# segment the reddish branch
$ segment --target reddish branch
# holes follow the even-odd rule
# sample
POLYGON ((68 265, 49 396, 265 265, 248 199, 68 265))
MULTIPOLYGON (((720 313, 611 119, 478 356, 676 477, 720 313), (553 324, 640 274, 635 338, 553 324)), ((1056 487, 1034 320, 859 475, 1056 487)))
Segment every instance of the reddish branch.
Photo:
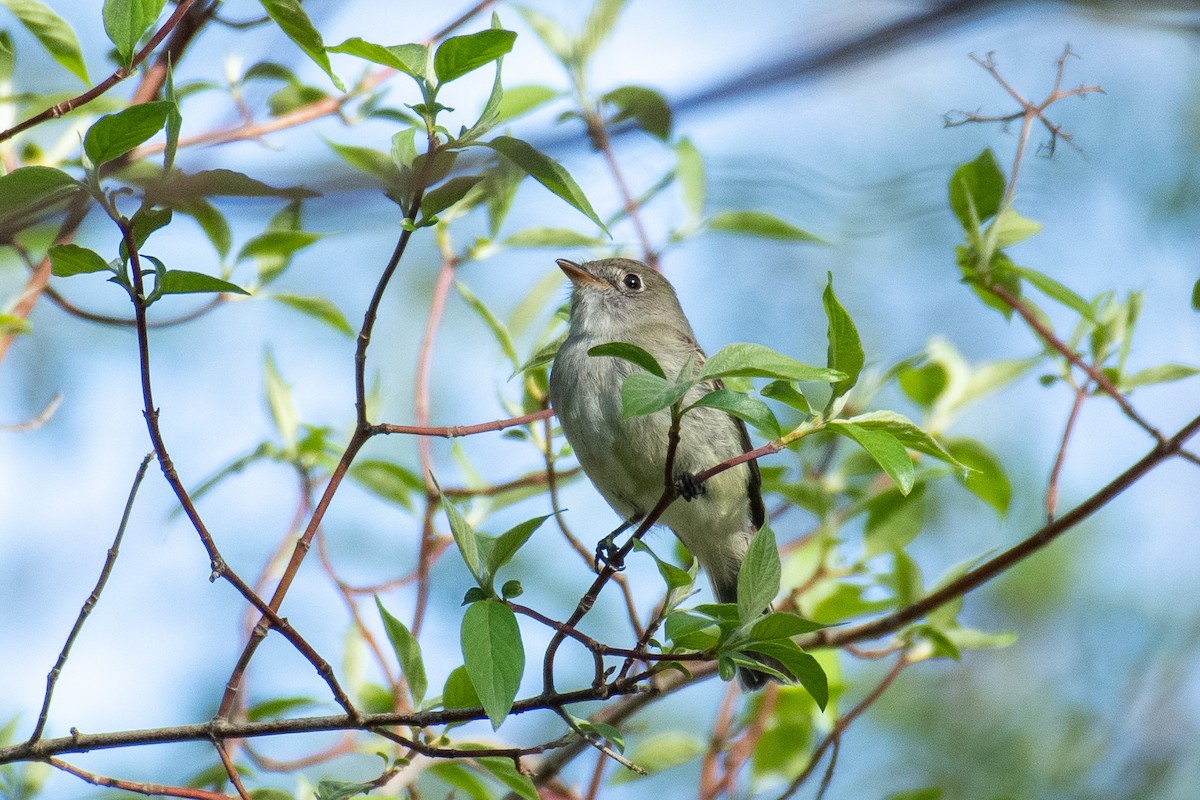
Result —
MULTIPOLYGON (((832 729, 815 749, 806 768, 797 776, 783 793, 779 796, 778 800, 787 800, 804 784, 820 761, 827 749, 832 745, 836 747, 842 735, 852 722, 860 716, 883 695, 910 663, 905 656, 901 655, 893 666, 880 682, 867 696, 848 712, 839 718, 832 729)), ((832 766, 826 777, 825 786, 832 775, 832 766)))
POLYGON ((82 94, 49 107, 38 114, 6 130, 0 132, 0 142, 5 141, 37 125, 59 117, 88 103, 104 94, 113 87, 133 74, 136 69, 158 46, 185 15, 196 0, 181 0, 169 18, 153 35, 145 46, 133 57, 130 67, 118 67, 111 75, 82 94))

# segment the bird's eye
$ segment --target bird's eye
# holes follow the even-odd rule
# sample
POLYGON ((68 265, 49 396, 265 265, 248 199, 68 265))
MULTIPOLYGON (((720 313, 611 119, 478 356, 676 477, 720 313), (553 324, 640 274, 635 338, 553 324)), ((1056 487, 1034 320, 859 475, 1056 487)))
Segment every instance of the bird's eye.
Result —
POLYGON ((636 273, 627 273, 623 279, 623 283, 626 288, 630 290, 637 291, 641 290, 643 286, 641 278, 636 273))

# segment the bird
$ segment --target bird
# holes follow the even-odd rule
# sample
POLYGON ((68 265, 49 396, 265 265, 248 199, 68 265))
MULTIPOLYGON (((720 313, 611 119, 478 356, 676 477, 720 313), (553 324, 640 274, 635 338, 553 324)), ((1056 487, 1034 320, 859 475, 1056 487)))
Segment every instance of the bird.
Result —
MULTIPOLYGON (((590 348, 618 341, 636 345, 653 355, 670 381, 690 362, 698 369, 706 359, 672 285, 659 271, 630 258, 609 258, 582 263, 557 258, 556 263, 571 282, 568 332, 554 360, 549 383, 550 401, 565 436, 587 477, 613 510, 628 522, 642 518, 653 509, 664 492, 670 410, 626 418, 622 414, 621 386, 626 377, 639 368, 628 360, 611 356, 589 356, 590 348)), ((664 510, 657 522, 671 530, 706 571, 718 603, 736 603, 739 570, 750 542, 765 522, 761 476, 755 459, 718 473, 697 487, 691 476, 752 449, 744 421, 716 408, 695 408, 682 417, 672 476, 682 496, 664 510)), ((739 666, 738 677, 746 691, 761 688, 770 678, 763 672, 739 666)), ((685 406, 721 385, 719 381, 701 381, 682 399, 685 406)))

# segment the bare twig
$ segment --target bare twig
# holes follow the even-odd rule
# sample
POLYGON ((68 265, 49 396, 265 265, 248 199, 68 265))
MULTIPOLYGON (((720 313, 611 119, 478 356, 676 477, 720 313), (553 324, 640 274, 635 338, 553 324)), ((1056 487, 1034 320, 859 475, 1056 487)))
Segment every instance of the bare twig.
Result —
POLYGON ((1065 461, 1066 451, 1077 419, 1088 392, 1089 383, 1086 381, 1075 390, 1074 400, 1066 421, 1060 443, 1048 481, 1045 496, 1045 505, 1047 520, 1052 522, 1057 506, 1059 481, 1065 461))
POLYGON ((51 766, 75 776, 86 782, 99 787, 117 789, 143 795, 188 798, 192 800, 234 800, 227 794, 195 788, 129 781, 109 777, 86 771, 59 759, 50 757, 45 759, 51 766))
POLYGON ((28 432, 40 428, 50 420, 62 402, 62 395, 56 393, 41 411, 33 417, 22 422, 0 425, 0 431, 17 432, 28 432))
POLYGON ((115 564, 136 496, 154 453, 149 453, 144 458, 136 471, 114 539, 109 549, 96 584, 91 593, 85 601, 67 638, 55 664, 47 676, 47 682, 42 705, 35 727, 28 741, 34 743, 40 739, 46 724, 55 686, 75 641, 80 633, 86 620, 97 603, 115 564))
POLYGON ((222 742, 213 742, 222 763, 230 780, 237 792, 240 800, 251 800, 250 795, 242 782, 236 766, 222 742))
MULTIPOLYGON (((791 783, 783 793, 779 796, 778 800, 787 800, 804 784, 831 745, 835 745, 848 726, 880 698, 911 662, 902 654, 884 677, 868 695, 848 712, 837 720, 832 729, 815 749, 807 766, 791 783)), ((825 784, 832 776, 832 767, 826 778, 825 784)))

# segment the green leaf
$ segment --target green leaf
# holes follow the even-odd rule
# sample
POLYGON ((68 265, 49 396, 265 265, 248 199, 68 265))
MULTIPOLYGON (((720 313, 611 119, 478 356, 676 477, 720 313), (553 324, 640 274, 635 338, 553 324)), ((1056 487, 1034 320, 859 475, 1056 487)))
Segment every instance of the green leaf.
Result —
POLYGON ((317 701, 309 697, 293 696, 289 697, 272 698, 253 705, 246 712, 247 719, 252 722, 269 719, 278 718, 290 711, 311 707, 319 705, 317 701))
MULTIPOLYGON (((648 774, 656 774, 688 763, 706 751, 706 745, 697 735, 680 730, 657 734, 638 743, 629 754, 629 760, 641 767, 648 774)), ((617 785, 641 777, 631 770, 621 770, 613 775, 611 783, 617 785)))
POLYGON ((610 122, 614 124, 631 119, 642 129, 665 142, 671 138, 672 112, 665 98, 658 92, 648 88, 639 86, 623 86, 602 95, 601 100, 616 107, 617 111, 610 122))
POLYGON ((420 80, 425 80, 428 58, 428 47, 420 44, 404 44, 392 46, 385 46, 365 41, 357 37, 353 37, 333 47, 326 48, 328 52, 349 54, 380 65, 396 69, 420 80))
POLYGON ((172 172, 147 187, 147 197, 157 204, 170 205, 190 201, 196 198, 215 196, 253 197, 275 197, 295 200, 308 197, 317 197, 317 193, 300 186, 284 187, 274 187, 236 171, 222 168, 201 171, 191 174, 172 172))
POLYGON ((0 335, 6 336, 12 335, 29 334, 32 330, 32 326, 26 319, 9 314, 0 313, 0 335))
POLYGON ((783 380, 775 380, 762 387, 759 392, 762 396, 782 402, 808 416, 813 413, 807 398, 790 383, 783 380))
POLYGON ((95 167, 121 156, 149 139, 163 129, 168 117, 175 108, 175 104, 167 101, 155 101, 132 106, 118 112, 100 117, 89 129, 84 136, 84 152, 95 167))
POLYGON ((6 30, 0 30, 0 84, 8 84, 11 80, 15 63, 15 54, 11 34, 6 30))
POLYGON ((552 248, 595 247, 603 244, 602 240, 565 228, 535 227, 521 230, 500 242, 505 248, 552 248))
POLYGON ((780 590, 781 570, 780 559, 774 535, 769 525, 764 524, 749 545, 737 577, 737 608, 739 620, 743 623, 758 619, 768 607, 780 590))
MULTIPOLYGON (((463 793, 472 800, 493 800, 493 796, 486 784, 471 771, 458 762, 442 760, 429 766, 425 771, 457 790, 463 793)), ((450 797, 457 798, 461 796, 454 792, 450 797)))
POLYGON ((665 380, 665 373, 652 354, 635 344, 623 342, 612 342, 593 347, 588 350, 588 355, 592 357, 612 357, 624 359, 640 367, 653 375, 665 380))
POLYGON ((476 312, 485 323, 500 346, 502 351, 509 360, 515 370, 519 370, 520 362, 512 337, 507 328, 477 296, 463 283, 456 281, 455 286, 459 293, 467 304, 476 312))
POLYGON ((249 791, 250 800, 296 800, 295 796, 291 793, 285 790, 273 787, 261 787, 249 791))
POLYGON ((953 174, 948 185, 949 202, 952 210, 967 233, 972 236, 977 233, 981 224, 999 211, 1005 188, 1005 177, 989 147, 973 160, 958 167, 953 174))
POLYGON ((782 664, 788 671, 812 697, 820 709, 824 711, 829 699, 828 679, 819 662, 810 654, 806 652, 793 642, 786 639, 778 639, 770 642, 758 642, 746 648, 753 653, 760 653, 782 664))
POLYGON ((544 515, 521 522, 496 538, 487 558, 489 574, 495 575, 499 569, 509 562, 530 537, 545 521, 553 515, 544 515))
POLYGON ((703 407, 719 409, 749 423, 770 439, 778 439, 782 435, 782 431, 774 414, 766 404, 746 394, 726 389, 718 389, 708 393, 692 404, 689 408, 698 408, 703 407))
MULTIPOLYGON (((132 234, 136 248, 140 252, 151 234, 169 224, 174 216, 170 208, 160 209, 143 204, 134 215, 131 220, 132 234)), ((119 249, 121 258, 126 260, 129 256, 124 239, 122 239, 119 249)))
POLYGON ((428 685, 421 649, 418 641, 403 623, 389 612, 376 595, 375 600, 384 628, 408 683, 414 706, 419 708, 424 698, 428 685))
POLYGON ((286 35, 319 67, 325 72, 339 91, 346 92, 345 86, 333 72, 320 33, 314 26, 298 0, 259 0, 267 14, 286 35))
POLYGON ((751 235, 776 240, 819 243, 824 244, 824 240, 814 234, 793 225, 767 212, 749 210, 745 211, 731 211, 719 213, 708 220, 707 227, 714 231, 751 235))
POLYGON ((628 0, 596 0, 589 15, 584 24, 574 49, 574 56, 579 64, 586 63, 603 41, 608 38, 621 12, 628 0))
POLYGON ((827 361, 829 368, 844 372, 848 377, 833 385, 833 394, 830 402, 849 391, 856 383, 863 366, 865 358, 859 335, 851 317, 838 300, 833 289, 832 273, 827 273, 828 282, 823 294, 823 303, 828 321, 828 338, 827 361))
POLYGON ((103 11, 103 22, 106 33, 115 46, 121 62, 126 68, 130 67, 139 39, 157 19, 167 0, 105 0, 103 11))
POLYGON ((688 381, 669 382, 655 375, 640 372, 627 375, 621 386, 622 414, 625 419, 650 414, 670 407, 681 400, 693 384, 688 381))
POLYGON ((1040 272, 1013 264, 1009 268, 1028 281, 1049 297, 1079 313, 1081 317, 1098 325, 1095 309, 1079 295, 1058 281, 1040 272))
POLYGON ((487 580, 480 558, 480 549, 477 533, 463 517, 453 502, 442 493, 439 488, 442 506, 451 528, 452 535, 458 547, 461 556, 480 587, 486 586, 487 580))
POLYGON ((958 462, 968 467, 970 471, 965 473, 956 472, 956 476, 966 488, 1002 515, 1007 514, 1012 494, 1012 486, 999 459, 980 442, 969 439, 957 439, 946 443, 947 450, 958 462))
POLYGON ((942 800, 943 794, 943 789, 939 787, 928 787, 919 789, 907 790, 894 793, 888 796, 885 800, 942 800))
POLYGON ((36 0, 0 0, 0 5, 6 6, 34 36, 42 46, 58 63, 87 84, 91 83, 83 59, 79 43, 71 27, 50 8, 36 0))
MULTIPOLYGON (((182 124, 182 116, 180 110, 174 82, 174 71, 171 63, 168 59, 166 71, 164 90, 164 99, 172 105, 165 127, 166 137, 163 159, 163 168, 164 174, 168 174, 173 170, 182 124)), ((162 3, 158 0, 135 0, 135 2, 160 2, 159 9, 161 11, 162 3)))
POLYGON ((238 253, 236 260, 241 261, 248 258, 275 257, 290 257, 296 252, 309 246, 321 238, 323 234, 297 230, 270 230, 249 240, 238 253))
POLYGON ((497 59, 510 52, 517 36, 516 32, 500 29, 489 29, 471 34, 455 36, 445 40, 437 48, 434 58, 434 69, 440 84, 448 83, 497 59))
POLYGON ((812 621, 791 613, 774 612, 759 617, 751 626, 748 633, 748 637, 751 642, 767 641, 785 639, 823 629, 826 625, 812 621))
MULTIPOLYGON (((463 129, 456 141, 459 146, 464 145, 474 141, 495 127, 499 118, 500 107, 505 94, 502 83, 502 66, 503 58, 498 58, 496 62, 496 69, 492 87, 487 100, 476 121, 469 129, 463 129)), ((493 29, 499 29, 498 17, 493 11, 493 29)))
POLYGON ((52 275, 59 277, 68 277, 73 275, 106 271, 111 271, 111 267, 100 255, 89 249, 73 244, 62 244, 49 247, 48 253, 52 266, 52 275))
POLYGON ((1191 308, 1195 311, 1200 311, 1200 280, 1199 278, 1193 286, 1191 297, 1191 308))
POLYGON ((323 297, 308 297, 286 294, 276 294, 270 296, 275 300, 312 318, 322 322, 337 331, 351 337, 355 337, 355 332, 343 314, 331 300, 323 297))
POLYGON ((891 489, 873 497, 867 502, 867 517, 864 530, 865 553, 868 558, 906 547, 919 533, 925 522, 924 484, 905 494, 896 489, 891 489))
POLYGON ((945 462, 961 470, 964 466, 957 462, 949 452, 929 434, 902 415, 891 411, 881 410, 862 414, 844 420, 864 428, 885 431, 897 439, 905 446, 945 462))
POLYGON ((690 139, 682 137, 675 146, 676 161, 675 176, 680 188, 681 198, 690 223, 694 225, 698 224, 703 214, 707 190, 703 159, 690 139))
POLYGON ((649 554, 655 562, 659 572, 669 591, 692 586, 695 578, 694 574, 660 558, 642 539, 634 540, 634 549, 649 554))
POLYGON ((443 707, 447 709, 476 708, 481 707, 481 703, 465 667, 461 666, 453 670, 448 676, 443 689, 443 707))
POLYGON ((42 166, 19 167, 6 175, 0 175, 0 239, 5 239, 35 221, 44 213, 68 200, 81 190, 81 184, 66 173, 54 168, 42 166))
POLYGON ((798 361, 762 345, 751 343, 733 343, 722 348, 705 362, 700 371, 699 380, 726 377, 763 377, 797 381, 807 381, 831 383, 847 378, 845 373, 830 369, 814 367, 798 361))
POLYGON ((540 796, 531 778, 518 771, 512 759, 492 756, 475 758, 474 760, 494 777, 506 786, 514 793, 525 800, 539 800, 540 796))
POLYGON ((372 148, 338 143, 327 139, 326 144, 340 157, 347 163, 356 169, 376 179, 381 185, 390 187, 399 185, 401 181, 401 172, 389 154, 372 148))
POLYGON ((291 387, 281 376, 269 351, 264 358, 264 377, 266 401, 271 418, 286 452, 290 454, 295 452, 299 425, 299 414, 294 401, 291 387))
POLYGON ((352 782, 322 778, 317 785, 314 795, 315 800, 347 800, 360 794, 367 794, 375 788, 372 783, 352 782))
POLYGON ((1189 365, 1174 363, 1169 363, 1145 369, 1124 378, 1119 382, 1119 387, 1123 393, 1143 385, 1158 384, 1182 380, 1200 373, 1200 368, 1189 365))
POLYGON ((241 287, 227 281, 202 273, 180 270, 168 270, 163 276, 155 290, 161 294, 218 293, 229 293, 249 296, 250 293, 241 287))
MULTIPOLYGON (((894 604, 898 609, 910 605, 924 595, 924 588, 923 577, 917 564, 904 550, 897 548, 892 551, 893 561, 893 568, 890 576, 884 576, 883 583, 890 583, 893 590, 894 604)), ((923 491, 924 485, 919 485, 913 494, 923 491)))
POLYGON ((552 19, 543 13, 523 5, 517 5, 516 10, 548 49, 561 61, 565 63, 570 59, 573 48, 570 38, 564 30, 552 19))
POLYGON ((421 204, 421 214, 424 219, 428 220, 463 199, 469 191, 483 180, 483 176, 462 176, 454 178, 425 194, 421 204))
POLYGON ((424 484, 416 474, 395 463, 381 460, 368 459, 355 461, 347 474, 350 478, 379 497, 408 509, 412 509, 411 496, 413 492, 424 492, 424 484))
POLYGON ((719 627, 711 618, 684 611, 673 611, 665 618, 664 631, 667 637, 675 646, 698 651, 704 651, 716 646, 719 640, 719 627))
POLYGON ((255 261, 257 277, 260 285, 267 285, 282 275, 292 263, 293 254, 303 245, 303 236, 316 236, 300 230, 302 225, 300 200, 294 200, 275 214, 269 220, 265 233, 255 238, 263 240, 259 242, 253 239, 247 244, 255 261), (289 234, 302 233, 302 238, 292 238, 289 234), (279 238, 274 237, 275 232, 281 234, 279 238))
POLYGON ((905 368, 898 373, 898 383, 907 396, 923 408, 930 408, 937 400, 949 384, 949 377, 946 367, 935 362, 931 362, 916 366, 905 368))
POLYGON ((607 234, 608 232, 577 183, 561 165, 538 151, 524 141, 512 137, 502 136, 481 144, 496 151, 518 166, 537 181, 590 219, 607 234))
POLYGON ((999 215, 993 224, 996 230, 995 246, 1003 249, 1027 239, 1041 231, 1043 226, 1039 223, 1023 216, 1009 205, 999 215))
POLYGON ((894 481, 902 494, 907 494, 913 487, 915 479, 915 469, 904 445, 892 434, 884 430, 868 428, 843 420, 833 420, 828 423, 830 429, 857 442, 879 465, 894 481))
POLYGON ((527 114, 556 98, 560 93, 551 87, 539 85, 523 85, 505 89, 496 112, 495 123, 505 122, 527 114))
POLYGON ((515 615, 507 605, 499 601, 490 599, 473 603, 467 610, 463 618, 461 632, 461 646, 467 673, 494 728, 498 729, 512 707, 523 673, 525 657, 520 632, 515 615))

